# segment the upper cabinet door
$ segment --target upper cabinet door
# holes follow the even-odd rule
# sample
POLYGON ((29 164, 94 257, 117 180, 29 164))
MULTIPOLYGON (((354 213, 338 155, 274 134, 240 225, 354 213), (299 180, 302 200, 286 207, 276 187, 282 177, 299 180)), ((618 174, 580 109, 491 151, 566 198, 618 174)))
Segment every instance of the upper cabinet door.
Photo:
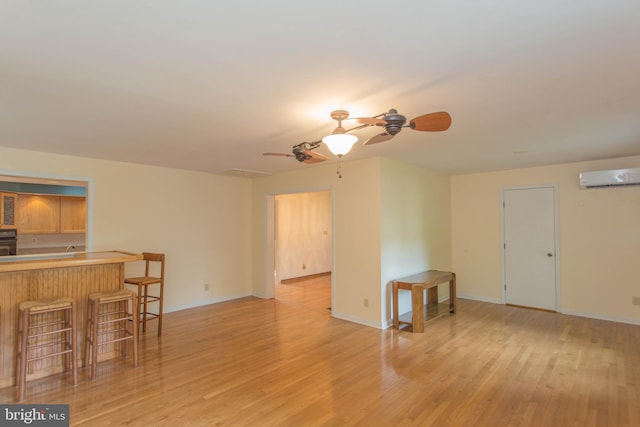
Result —
POLYGON ((60 196, 60 233, 82 233, 86 232, 86 197, 60 196))
POLYGON ((58 233, 60 229, 60 196, 38 195, 20 194, 17 199, 17 203, 19 215, 18 224, 18 232, 21 234, 35 234, 58 233))
POLYGON ((0 193, 0 228, 16 228, 16 217, 17 197, 17 193, 6 193, 2 192, 4 193, 0 193))

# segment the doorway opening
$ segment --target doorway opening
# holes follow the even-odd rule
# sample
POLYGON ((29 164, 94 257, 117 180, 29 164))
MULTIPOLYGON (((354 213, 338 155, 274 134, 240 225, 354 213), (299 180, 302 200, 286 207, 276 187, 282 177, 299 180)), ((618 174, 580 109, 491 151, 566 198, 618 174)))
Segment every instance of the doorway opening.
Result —
POLYGON ((282 194, 274 196, 273 211, 274 231, 273 235, 274 271, 274 297, 279 301, 313 310, 331 313, 332 287, 331 273, 332 269, 332 225, 331 192, 327 190, 309 192, 282 194))
POLYGON ((15 206, 15 222, 12 227, 17 229, 17 255, 70 251, 78 252, 92 249, 92 211, 93 181, 89 178, 42 174, 26 174, 19 172, 0 170, 0 191, 4 196, 9 195, 14 196, 15 206))

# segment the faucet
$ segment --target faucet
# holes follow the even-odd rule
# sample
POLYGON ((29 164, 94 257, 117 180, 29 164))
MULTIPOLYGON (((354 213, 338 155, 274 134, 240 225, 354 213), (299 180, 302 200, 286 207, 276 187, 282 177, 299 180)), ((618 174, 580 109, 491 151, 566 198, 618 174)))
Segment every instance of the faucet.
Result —
POLYGON ((68 245, 65 250, 66 254, 67 253, 72 249, 75 249, 75 246, 73 245, 68 245))

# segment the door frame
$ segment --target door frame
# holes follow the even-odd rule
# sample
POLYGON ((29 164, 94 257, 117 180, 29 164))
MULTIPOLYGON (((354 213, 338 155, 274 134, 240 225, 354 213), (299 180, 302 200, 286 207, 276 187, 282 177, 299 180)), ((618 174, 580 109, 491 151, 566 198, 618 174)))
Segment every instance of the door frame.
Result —
POLYGON ((501 265, 501 300, 502 304, 506 304, 506 271, 505 248, 506 242, 505 237, 505 219, 504 215, 505 197, 505 191, 539 189, 544 188, 553 190, 554 216, 554 240, 555 248, 554 265, 555 269, 556 313, 562 313, 561 289, 560 274, 560 240, 559 238, 560 230, 558 198, 558 184, 544 184, 542 185, 516 186, 506 187, 501 187, 500 194, 500 204, 499 208, 500 214, 500 230, 501 236, 500 243, 501 265))
POLYGON ((320 188, 314 188, 304 189, 297 191, 286 191, 269 193, 265 193, 265 232, 264 251, 265 255, 263 284, 264 282, 264 297, 267 299, 275 298, 275 284, 279 279, 276 261, 277 254, 275 242, 277 230, 276 221, 276 205, 275 200, 277 195, 304 193, 308 193, 322 191, 330 191, 331 249, 331 315, 333 315, 335 292, 334 288, 335 282, 334 265, 335 267, 335 239, 334 228, 335 208, 334 191, 332 187, 322 187, 320 188))

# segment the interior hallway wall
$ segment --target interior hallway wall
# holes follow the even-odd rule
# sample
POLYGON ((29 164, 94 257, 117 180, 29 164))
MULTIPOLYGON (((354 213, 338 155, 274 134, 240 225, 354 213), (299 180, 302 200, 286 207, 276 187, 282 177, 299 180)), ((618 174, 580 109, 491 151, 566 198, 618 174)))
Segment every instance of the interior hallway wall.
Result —
MULTIPOLYGON (((432 269, 447 271, 451 270, 451 218, 450 179, 447 174, 432 171, 387 159, 382 160, 382 174, 381 237, 382 241, 381 266, 381 278, 385 300, 382 306, 382 317, 388 325, 392 320, 392 302, 391 283, 394 279, 432 269)), ((400 291, 399 296, 399 310, 401 314, 411 310, 410 292, 400 291)), ((443 284, 438 289, 440 299, 448 297, 448 284, 443 284)))
POLYGON ((327 191, 319 191, 278 195, 275 199, 276 203, 276 213, 277 229, 276 234, 277 260, 278 277, 282 280, 329 272, 331 271, 332 246, 331 219, 331 193, 327 191))

